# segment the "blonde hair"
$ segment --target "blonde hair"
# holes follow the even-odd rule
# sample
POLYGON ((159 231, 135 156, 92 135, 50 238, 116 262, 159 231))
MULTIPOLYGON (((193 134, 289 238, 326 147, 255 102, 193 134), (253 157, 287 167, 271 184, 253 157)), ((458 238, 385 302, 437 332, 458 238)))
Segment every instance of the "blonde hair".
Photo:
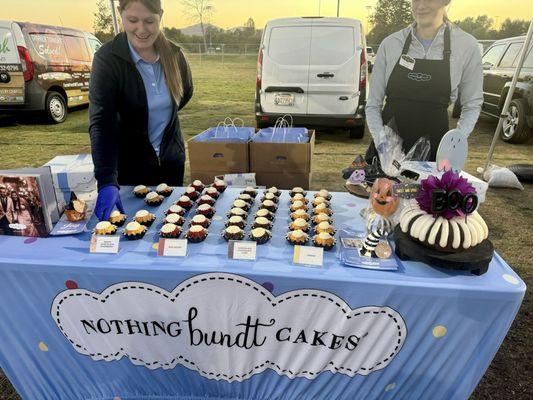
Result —
MULTIPOLYGON (((162 30, 160 30, 158 35, 154 44, 156 50, 160 58, 168 88, 172 97, 176 103, 180 102, 183 95, 183 81, 174 49, 172 43, 167 39, 162 30)), ((151 13, 162 15, 161 0, 119 0, 119 8, 121 12, 131 3, 138 1, 146 7, 151 13)))

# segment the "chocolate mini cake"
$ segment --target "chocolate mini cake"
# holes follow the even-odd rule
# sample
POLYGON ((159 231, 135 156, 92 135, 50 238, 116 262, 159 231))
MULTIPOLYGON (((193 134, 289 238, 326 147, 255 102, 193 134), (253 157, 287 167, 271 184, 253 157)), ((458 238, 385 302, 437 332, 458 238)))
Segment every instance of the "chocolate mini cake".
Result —
POLYGON ((226 225, 227 227, 232 226, 237 226, 242 229, 246 226, 246 222, 244 220, 241 216, 231 216, 226 223, 226 225))
POLYGON ((186 212, 186 210, 182 207, 176 204, 175 204, 171 206, 170 207, 165 213, 166 215, 173 214, 177 214, 183 216, 186 212))
POLYGON ((186 196, 193 201, 196 201, 199 197, 200 195, 196 188, 192 187, 186 187, 184 195, 186 196))
POLYGON ((266 209, 274 213, 276 212, 277 208, 277 204, 274 202, 270 200, 266 200, 262 202, 261 207, 262 208, 266 209))
POLYGON ((254 198, 257 196, 257 190, 252 187, 247 187, 240 193, 243 194, 247 194, 254 198))
POLYGON ((325 221, 324 222, 320 222, 315 228, 314 230, 316 234, 320 234, 320 233, 324 232, 328 233, 333 236, 335 233, 336 232, 333 226, 331 226, 329 222, 325 221))
POLYGON ((228 217, 237 216, 239 216, 243 218, 244 219, 246 219, 248 216, 247 212, 241 208, 237 207, 233 207, 228 213, 228 217))
POLYGON ((316 225, 320 224, 322 222, 328 222, 331 224, 333 223, 333 219, 327 214, 323 213, 319 213, 321 214, 314 215, 312 219, 313 224, 316 225))
POLYGON ((308 209, 307 205, 305 204, 301 201, 295 201, 290 207, 290 209, 293 213, 294 212, 301 209, 302 210, 307 211, 308 209))
POLYGON ((226 190, 227 186, 224 180, 216 179, 214 183, 212 185, 218 192, 222 193, 226 190))
POLYGON ((117 210, 113 210, 110 215, 109 222, 118 227, 122 227, 127 219, 127 215, 121 213, 117 210))
POLYGON ((262 203, 263 202, 267 200, 274 201, 272 202, 277 203, 279 202, 279 198, 275 195, 272 193, 266 193, 261 199, 262 203))
POLYGON ((303 188, 299 187, 295 187, 290 191, 289 195, 292 197, 293 197, 297 194, 301 194, 305 197, 307 193, 303 188))
POLYGON ((116 233, 117 229, 117 227, 108 221, 102 221, 98 223, 97 223, 94 229, 93 233, 97 235, 112 235, 116 233))
POLYGON ((251 195, 244 193, 243 193, 238 196, 239 201, 240 200, 242 200, 246 202, 251 205, 253 205, 254 201, 254 199, 251 195))
POLYGON ((293 231, 289 231, 286 236, 287 241, 292 245, 305 245, 307 242, 309 238, 307 234, 304 231, 300 230, 295 230, 293 231))
POLYGON ((330 193, 326 190, 325 189, 321 189, 319 192, 315 193, 314 197, 321 197, 327 200, 328 201, 330 201, 332 197, 330 193))
POLYGON ((215 210, 211 205, 207 204, 203 204, 197 207, 197 214, 200 214, 205 216, 208 218, 212 218, 214 215, 216 211, 215 210))
POLYGON ((135 187, 134 186, 133 192, 134 196, 140 198, 145 198, 146 195, 150 192, 150 188, 147 187, 143 185, 139 185, 135 187))
POLYGON ((185 196, 181 196, 176 203, 176 205, 178 205, 187 211, 191 209, 193 205, 193 203, 192 201, 188 196, 184 195, 185 196))
POLYGON ((265 195, 267 193, 271 193, 275 195, 276 197, 280 197, 282 192, 276 187, 270 187, 265 191, 265 195))
POLYGON ((255 228, 250 232, 250 236, 251 240, 256 241, 259 245, 267 243, 270 240, 271 236, 271 232, 263 228, 255 228))
POLYGON ((169 223, 181 226, 184 224, 185 220, 186 219, 182 216, 178 214, 168 214, 165 218, 165 223, 169 223))
POLYGON ((205 186, 200 180, 194 180, 191 185, 198 193, 200 193, 204 190, 205 186))
POLYGON ((157 192, 153 191, 154 192, 150 192, 146 195, 145 200, 146 204, 153 207, 161 205, 164 200, 164 196, 158 194, 157 192))
POLYGON ((191 219, 190 226, 199 225, 205 228, 208 228, 210 224, 210 221, 205 215, 199 214, 197 215, 196 215, 191 219))
POLYGON ((173 188, 164 183, 162 183, 156 187, 156 192, 160 195, 165 196, 163 197, 168 197, 172 194, 173 190, 173 188))
POLYGON ((201 205, 206 204, 211 205, 211 206, 215 204, 215 199, 208 195, 203 195, 197 200, 198 205, 201 205))
POLYGON ((308 232, 310 228, 309 224, 305 219, 301 218, 297 218, 289 225, 289 229, 292 230, 300 230, 304 232, 308 232))
POLYGON ((301 218, 307 221, 311 218, 310 217, 305 210, 301 209, 299 209, 292 213, 291 213, 290 217, 293 221, 299 218, 301 218))
POLYGON ((210 187, 206 189, 205 193, 214 199, 218 199, 220 195, 219 191, 214 187, 210 187))
POLYGON ((234 201, 233 206, 235 208, 240 208, 247 212, 251 207, 250 204, 245 201, 238 199, 234 201))
POLYGON ((240 227, 233 225, 226 227, 222 232, 222 236, 226 241, 235 240, 241 240, 243 239, 245 235, 244 231, 240 227))
POLYGON ((134 221, 127 224, 125 229, 124 230, 123 235, 129 240, 137 240, 142 239, 147 231, 147 227, 135 221, 134 221))
POLYGON ((180 234, 181 236, 182 229, 180 226, 170 223, 166 223, 168 224, 163 225, 161 229, 160 230, 160 237, 163 238, 167 238, 174 239, 179 238, 180 234))
POLYGON ((264 217, 257 217, 254 221, 252 227, 253 228, 263 228, 269 230, 272 228, 272 222, 266 218, 264 217))
POLYGON ((323 233, 318 234, 313 237, 313 245, 316 247, 321 247, 325 249, 326 250, 330 250, 335 246, 336 242, 334 238, 330 234, 326 232, 321 232, 323 233))
POLYGON ((261 217, 267 218, 268 220, 273 221, 274 221, 275 217, 275 214, 268 210, 263 208, 260 208, 255 215, 256 218, 261 217))
POLYGON ((190 243, 199 243, 203 241, 207 238, 208 234, 208 233, 207 229, 200 225, 192 225, 186 234, 186 237, 190 243))
POLYGON ((140 210, 135 214, 134 219, 134 221, 138 223, 147 227, 150 227, 153 223, 155 221, 156 217, 155 215, 145 210, 140 210))
POLYGON ((331 216, 333 213, 333 212, 330 208, 329 209, 325 203, 324 203, 317 205, 313 210, 313 214, 316 215, 323 213, 331 216))

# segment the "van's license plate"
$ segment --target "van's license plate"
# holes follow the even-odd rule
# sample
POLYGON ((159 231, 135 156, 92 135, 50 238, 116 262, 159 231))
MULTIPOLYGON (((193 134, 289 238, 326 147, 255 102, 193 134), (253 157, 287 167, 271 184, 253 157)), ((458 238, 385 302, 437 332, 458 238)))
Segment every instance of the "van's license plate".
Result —
POLYGON ((294 95, 292 94, 276 94, 274 100, 275 105, 284 106, 293 106, 294 104, 294 95))

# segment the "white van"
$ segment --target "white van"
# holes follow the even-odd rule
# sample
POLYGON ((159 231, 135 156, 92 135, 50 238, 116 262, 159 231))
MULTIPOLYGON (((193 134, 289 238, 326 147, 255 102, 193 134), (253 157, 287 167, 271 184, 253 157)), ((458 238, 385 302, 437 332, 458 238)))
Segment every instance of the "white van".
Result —
POLYGON ((278 117, 287 114, 292 115, 295 125, 304 126, 347 128, 353 138, 363 138, 365 123, 364 111, 367 89, 367 75, 366 44, 361 22, 355 19, 339 18, 304 17, 300 18, 278 19, 268 22, 264 30, 258 57, 255 112, 257 128, 273 126, 278 117))

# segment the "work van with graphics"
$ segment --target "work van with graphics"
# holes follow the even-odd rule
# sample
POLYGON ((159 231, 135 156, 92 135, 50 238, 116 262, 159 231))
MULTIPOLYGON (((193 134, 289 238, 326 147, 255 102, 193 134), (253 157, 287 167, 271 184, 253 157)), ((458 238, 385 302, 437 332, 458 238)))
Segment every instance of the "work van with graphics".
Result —
POLYGON ((366 42, 361 22, 355 19, 341 18, 303 17, 271 20, 267 23, 263 35, 258 57, 258 62, 255 107, 256 124, 260 128, 273 125, 278 117, 288 114, 292 115, 295 125, 306 126, 343 128, 348 130, 352 138, 363 138, 365 126, 364 106, 366 102, 367 84, 367 69, 366 42))
POLYGON ((92 34, 75 29, 22 22, 8 21, 0 21, 0 113, 13 113, 19 111, 44 111, 51 123, 62 123, 66 118, 68 108, 81 105, 88 104, 89 81, 94 53, 101 45, 100 41, 92 34))

